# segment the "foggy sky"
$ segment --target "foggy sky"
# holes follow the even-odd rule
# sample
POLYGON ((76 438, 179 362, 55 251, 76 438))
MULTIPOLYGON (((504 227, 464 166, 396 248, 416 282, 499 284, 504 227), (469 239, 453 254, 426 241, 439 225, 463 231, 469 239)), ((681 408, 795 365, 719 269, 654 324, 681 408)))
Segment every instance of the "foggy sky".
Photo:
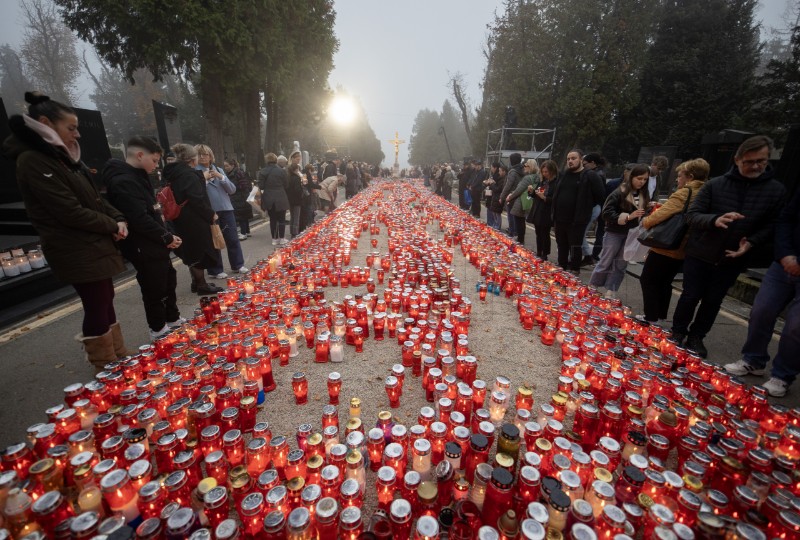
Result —
MULTIPOLYGON (((340 85, 361 102, 386 155, 385 164, 391 165, 394 153, 393 146, 387 142, 397 132, 407 143, 400 146, 400 166, 407 166, 408 144, 414 119, 418 111, 424 108, 440 111, 443 101, 451 97, 447 87, 448 73, 462 72, 465 76, 466 89, 473 107, 480 103, 480 84, 485 66, 485 59, 482 52, 493 13, 502 7, 502 0, 405 0, 401 2, 382 0, 339 0, 334 3, 337 14, 335 31, 340 42, 340 48, 334 59, 335 67, 329 80, 332 89, 340 85)), ((18 48, 24 24, 18 0, 0 0, 0 41, 18 48)), ((785 26, 781 18, 785 8, 785 0, 762 0, 756 17, 766 26, 785 26)), ((74 105, 94 108, 88 98, 88 86, 80 86, 82 98, 74 105)), ((87 78, 82 78, 83 85, 88 84, 87 78)))

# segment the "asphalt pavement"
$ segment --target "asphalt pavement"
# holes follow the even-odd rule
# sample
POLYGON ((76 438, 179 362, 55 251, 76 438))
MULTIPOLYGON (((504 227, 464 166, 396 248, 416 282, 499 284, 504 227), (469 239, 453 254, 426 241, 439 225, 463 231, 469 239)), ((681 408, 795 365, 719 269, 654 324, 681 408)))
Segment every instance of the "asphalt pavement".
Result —
MULTIPOLYGON (((72 300, 60 304, 0 334, 0 361, 2 365, 0 382, 0 448, 24 440, 26 428, 40 422, 47 422, 44 410, 63 401, 63 388, 72 382, 87 382, 93 378, 94 370, 84 357, 79 344, 73 337, 80 331, 82 312, 79 300, 72 300)), ((732 299, 727 299, 712 331, 705 341, 711 361, 724 364, 737 360, 746 334, 748 307, 732 299)), ((115 307, 129 350, 150 342, 143 311, 138 285, 133 277, 117 282, 115 307)), ((272 252, 268 224, 257 220, 252 227, 252 237, 242 243, 246 266, 251 266, 272 252)), ((178 304, 183 315, 191 315, 198 305, 198 296, 190 292, 190 281, 188 269, 176 260, 178 304)), ((641 313, 641 289, 635 275, 627 275, 622 284, 618 297, 636 313, 641 313)), ((790 407, 800 405, 800 388, 796 383, 787 396, 775 401, 790 407)), ((535 236, 530 228, 524 245, 529 249, 534 249, 535 236)), ((587 282, 592 268, 583 268, 581 278, 587 282)), ((746 382, 753 385, 763 379, 749 377, 746 382)), ((778 346, 776 337, 771 346, 772 354, 778 346)), ((553 373, 552 385, 555 389, 557 373, 553 373)), ((224 254, 226 271, 230 272, 227 258, 224 254)), ((677 289, 673 296, 673 308, 678 296, 677 289)))

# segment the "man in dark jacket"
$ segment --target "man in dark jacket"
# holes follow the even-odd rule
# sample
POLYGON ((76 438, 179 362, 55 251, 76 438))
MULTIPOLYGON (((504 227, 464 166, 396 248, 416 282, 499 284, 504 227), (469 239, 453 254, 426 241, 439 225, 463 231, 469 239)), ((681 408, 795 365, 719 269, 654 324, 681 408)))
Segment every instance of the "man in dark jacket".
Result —
POLYGON ((470 208, 471 215, 479 220, 481 213, 481 203, 484 187, 484 182, 489 176, 488 171, 485 169, 481 160, 475 159, 473 163, 474 172, 469 181, 468 187, 471 193, 472 201, 470 208))
POLYGON ((593 207, 597 205, 602 205, 605 199, 605 192, 602 179, 593 171, 584 168, 582 162, 582 151, 573 148, 567 155, 566 170, 560 174, 553 196, 553 221, 555 225, 555 235, 558 248, 558 264, 564 269, 569 270, 576 275, 580 272, 583 238, 587 225, 590 221, 593 207))
POLYGON ((735 164, 726 174, 706 182, 693 201, 686 215, 690 229, 683 269, 683 290, 673 317, 673 339, 705 358, 708 353, 702 341, 713 325, 727 290, 735 283, 739 275, 748 265, 749 253, 755 247, 762 247, 772 239, 775 223, 782 207, 785 191, 783 185, 775 179, 769 164, 772 142, 767 136, 754 136, 744 141, 737 150, 734 158, 735 164))
POLYGON ((773 360, 770 380, 762 384, 771 396, 783 397, 800 372, 800 262, 800 190, 797 190, 787 207, 783 210, 776 226, 775 241, 775 258, 764 277, 752 307, 748 327, 747 339, 742 349, 743 359, 725 366, 726 371, 737 376, 752 375, 763 376, 769 357, 768 349, 777 318, 785 308, 783 330, 781 334, 777 353, 773 360))
POLYGON ((509 226, 507 231, 510 237, 517 237, 516 224, 510 212, 512 204, 506 202, 506 197, 515 190, 524 176, 524 167, 522 163, 522 157, 520 153, 512 153, 509 157, 510 166, 507 173, 505 182, 500 194, 499 205, 500 203, 500 215, 498 221, 502 230, 502 211, 505 209, 509 226))
POLYGON ((186 322, 180 316, 175 292, 177 283, 176 272, 170 261, 170 250, 181 246, 181 239, 167 230, 160 213, 148 175, 156 168, 163 152, 158 143, 149 138, 136 136, 127 142, 126 161, 114 159, 108 161, 101 174, 110 202, 123 213, 128 223, 128 238, 120 242, 121 252, 136 268, 151 340, 156 340, 186 322))

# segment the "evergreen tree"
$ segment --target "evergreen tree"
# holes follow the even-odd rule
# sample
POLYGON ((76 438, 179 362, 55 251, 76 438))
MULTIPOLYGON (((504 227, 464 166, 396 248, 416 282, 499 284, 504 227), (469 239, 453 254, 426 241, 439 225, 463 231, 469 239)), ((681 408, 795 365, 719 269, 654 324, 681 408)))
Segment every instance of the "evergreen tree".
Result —
POLYGON ((685 155, 698 156, 702 134, 729 128, 745 127, 742 120, 752 102, 754 75, 759 55, 759 28, 753 19, 757 0, 669 0, 665 4, 653 45, 649 48, 641 83, 641 102, 635 112, 627 117, 622 129, 641 146, 672 145, 681 147, 685 155))

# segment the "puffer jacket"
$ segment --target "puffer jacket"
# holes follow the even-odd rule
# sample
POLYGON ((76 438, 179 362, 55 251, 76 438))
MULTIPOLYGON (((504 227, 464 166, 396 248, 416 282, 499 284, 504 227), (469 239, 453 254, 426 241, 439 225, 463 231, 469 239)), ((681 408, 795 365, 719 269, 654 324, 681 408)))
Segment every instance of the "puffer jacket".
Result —
POLYGON ((107 188, 109 201, 124 214, 128 224, 129 233, 127 238, 118 244, 125 258, 135 263, 145 259, 168 259, 171 251, 166 247, 173 242, 173 236, 166 228, 161 214, 156 208, 156 199, 147 174, 143 169, 138 169, 119 159, 111 159, 106 164, 101 174, 101 181, 107 188))
POLYGON ((4 143, 5 156, 16 161, 16 177, 29 219, 40 237, 43 251, 54 274, 60 281, 71 284, 93 282, 110 278, 124 270, 124 263, 113 237, 118 229, 117 223, 125 220, 124 215, 101 196, 88 176, 88 170, 83 163, 73 163, 66 154, 48 143, 24 123, 21 115, 10 117, 9 126, 12 134, 4 143))
POLYGON ((687 213, 687 221, 690 227, 689 240, 686 247, 686 254, 711 264, 732 263, 747 265, 753 252, 772 241, 776 222, 783 206, 786 192, 784 186, 774 178, 774 172, 770 167, 757 179, 749 179, 740 175, 737 167, 733 166, 725 175, 707 181, 694 199, 687 213), (750 252, 746 253, 743 258, 730 258, 725 255, 726 250, 737 251, 741 238, 746 238, 752 245, 750 252), (727 212, 738 212, 745 217, 729 223, 727 229, 715 227, 716 219, 727 212))
MULTIPOLYGON (((659 209, 647 216, 642 221, 642 225, 645 229, 649 229, 667 220, 673 216, 683 212, 687 200, 690 196, 689 205, 694 199, 706 181, 694 179, 686 183, 683 188, 677 189, 659 209)), ((677 249, 670 250, 655 248, 649 248, 653 252, 676 259, 685 259, 685 247, 688 240, 688 230, 681 244, 677 249)))

